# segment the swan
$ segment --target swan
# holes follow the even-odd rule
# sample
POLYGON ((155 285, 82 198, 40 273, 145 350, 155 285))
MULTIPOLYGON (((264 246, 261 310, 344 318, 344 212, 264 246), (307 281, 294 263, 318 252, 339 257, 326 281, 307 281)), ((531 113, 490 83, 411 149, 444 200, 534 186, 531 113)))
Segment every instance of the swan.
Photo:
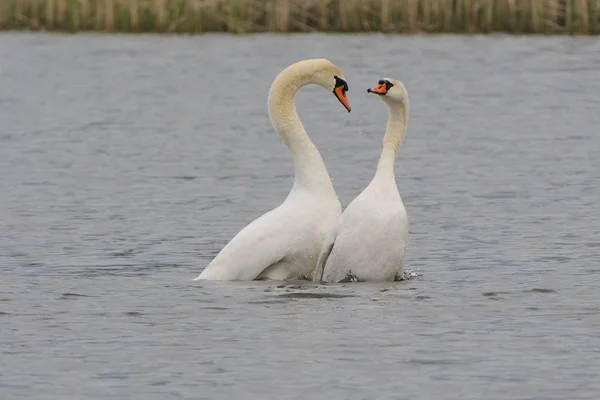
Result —
POLYGON ((396 79, 386 78, 379 81, 377 86, 367 89, 368 93, 378 94, 388 107, 388 120, 381 154, 375 175, 369 184, 348 206, 336 223, 323 245, 312 280, 319 282, 362 281, 393 281, 397 275, 402 273, 408 236, 408 221, 407 214, 396 184, 394 170, 394 162, 405 135, 407 126, 409 106, 408 94, 403 84, 396 79))
POLYGON ((195 280, 244 281, 261 279, 282 280, 296 279, 304 275, 310 275, 314 270, 323 241, 342 211, 340 203, 321 155, 307 134, 296 110, 295 97, 299 89, 310 84, 316 84, 326 89, 336 97, 350 113, 351 109, 347 96, 348 86, 341 70, 328 59, 309 59, 292 64, 279 73, 271 85, 268 100, 268 110, 272 125, 292 154, 294 169, 294 184, 283 203, 250 223, 235 236, 205 268, 195 280))

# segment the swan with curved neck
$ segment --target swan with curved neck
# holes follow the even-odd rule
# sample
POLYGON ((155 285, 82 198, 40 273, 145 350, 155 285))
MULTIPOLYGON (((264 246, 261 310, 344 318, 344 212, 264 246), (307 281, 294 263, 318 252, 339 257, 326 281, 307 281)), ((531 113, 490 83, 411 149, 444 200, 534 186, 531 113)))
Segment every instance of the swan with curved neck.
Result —
POLYGON ((383 147, 375 175, 369 184, 348 206, 336 223, 334 228, 324 243, 317 264, 313 278, 315 281, 338 282, 348 279, 355 281, 392 281, 403 271, 404 259, 408 236, 408 223, 407 214, 395 181, 394 163, 406 133, 409 108, 408 94, 403 84, 395 79, 385 78, 366 92, 376 94, 388 105, 388 117, 386 130, 383 141, 383 147))
POLYGON ((268 108, 272 125, 292 154, 294 166, 294 184, 289 194, 281 205, 258 218, 242 229, 205 268, 195 280, 249 280, 262 279, 285 280, 294 279, 313 273, 323 240, 341 213, 341 206, 320 153, 307 134, 296 110, 295 97, 299 89, 310 84, 316 84, 326 89, 336 97, 350 113, 351 109, 346 94, 348 86, 340 69, 327 59, 312 59, 298 62, 284 69, 273 82, 269 93, 268 108))

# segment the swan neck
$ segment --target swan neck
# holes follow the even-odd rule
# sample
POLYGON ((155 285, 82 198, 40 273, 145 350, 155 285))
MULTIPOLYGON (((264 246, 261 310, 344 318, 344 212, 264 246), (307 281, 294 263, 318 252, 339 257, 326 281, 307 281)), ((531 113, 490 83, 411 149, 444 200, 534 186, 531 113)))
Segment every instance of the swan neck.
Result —
POLYGON ((381 172, 394 174, 394 163, 403 141, 406 133, 408 116, 408 104, 404 103, 399 107, 396 105, 389 105, 388 110, 388 117, 385 136, 384 134, 383 147, 378 167, 378 173, 381 172))
POLYGON ((295 103, 295 97, 299 89, 308 83, 303 81, 299 78, 285 69, 275 80, 270 89, 268 102, 269 108, 269 115, 274 128, 285 144, 289 147, 300 137, 306 134, 306 133, 297 113, 295 103))
POLYGON ((296 110, 295 99, 298 90, 311 83, 310 78, 305 72, 297 72, 292 68, 288 68, 280 73, 271 86, 268 103, 269 107, 269 114, 273 127, 284 143, 290 150, 293 155, 295 179, 293 191, 300 187, 324 191, 335 194, 332 183, 322 158, 318 150, 307 134, 296 110))

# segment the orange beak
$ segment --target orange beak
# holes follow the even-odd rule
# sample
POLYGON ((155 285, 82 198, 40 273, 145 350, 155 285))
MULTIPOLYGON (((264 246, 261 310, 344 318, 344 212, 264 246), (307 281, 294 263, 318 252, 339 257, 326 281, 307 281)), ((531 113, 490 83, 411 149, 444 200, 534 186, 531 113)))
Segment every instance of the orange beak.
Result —
POLYGON ((344 106, 347 110, 349 112, 352 110, 345 92, 343 86, 339 86, 334 89, 334 93, 336 97, 344 106))
POLYGON ((385 83, 382 83, 372 88, 367 89, 367 92, 370 93, 374 93, 382 95, 385 95, 387 92, 387 88, 385 83))

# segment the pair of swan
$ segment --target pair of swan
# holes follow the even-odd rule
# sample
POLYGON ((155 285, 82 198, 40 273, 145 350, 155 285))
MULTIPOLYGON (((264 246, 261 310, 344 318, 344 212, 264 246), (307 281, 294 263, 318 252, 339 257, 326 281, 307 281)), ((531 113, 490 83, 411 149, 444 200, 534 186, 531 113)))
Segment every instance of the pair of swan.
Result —
POLYGON ((408 95, 402 83, 388 77, 367 92, 379 95, 389 108, 387 126, 381 155, 375 176, 362 193, 353 200, 342 214, 342 208, 321 155, 307 134, 296 111, 295 96, 299 89, 309 84, 316 84, 332 92, 347 110, 352 111, 347 97, 348 86, 341 70, 328 59, 310 59, 293 64, 282 71, 273 82, 268 97, 269 115, 275 130, 292 153, 295 177, 293 187, 283 203, 255 220, 241 230, 220 252, 195 280, 254 280, 258 279, 287 280, 313 275, 315 281, 338 282, 350 276, 359 281, 389 281, 402 272, 408 233, 407 215, 395 182, 394 162, 406 131, 408 112, 408 95))

